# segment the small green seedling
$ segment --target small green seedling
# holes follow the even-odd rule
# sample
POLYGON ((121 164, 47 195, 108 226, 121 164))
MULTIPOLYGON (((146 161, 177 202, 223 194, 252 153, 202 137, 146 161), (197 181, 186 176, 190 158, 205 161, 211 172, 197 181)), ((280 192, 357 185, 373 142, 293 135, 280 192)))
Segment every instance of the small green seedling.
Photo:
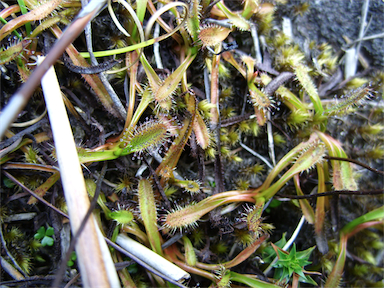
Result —
POLYGON ((300 252, 296 251, 296 247, 295 242, 292 248, 289 253, 285 251, 273 244, 272 245, 279 259, 274 266, 276 268, 274 278, 278 278, 280 282, 282 281, 286 283, 296 274, 299 276, 299 281, 301 282, 308 283, 314 285, 318 285, 310 276, 303 274, 308 272, 304 270, 304 266, 305 266, 311 263, 308 259, 309 259, 311 253, 315 247, 307 248, 309 249, 300 252))
POLYGON ((13 188, 15 185, 16 184, 9 179, 8 178, 4 178, 3 181, 4 186, 8 188, 13 188))
POLYGON ((71 267, 73 266, 75 261, 76 261, 77 257, 76 252, 74 251, 72 251, 70 257, 69 261, 67 261, 67 266, 71 267))
MULTIPOLYGON (((277 255, 273 247, 268 245, 268 246, 263 249, 262 254, 262 258, 265 263, 271 263, 276 256, 277 258, 277 255)), ((278 241, 274 243, 274 245, 280 248, 283 248, 286 244, 287 242, 286 237, 286 233, 283 233, 282 238, 278 241)), ((271 203, 273 202, 272 200, 271 203)))
POLYGON ((46 230, 44 226, 41 226, 37 231, 37 232, 34 236, 34 238, 40 240, 41 238, 41 243, 43 247, 48 245, 49 246, 53 246, 54 242, 54 240, 51 236, 54 234, 54 230, 53 227, 48 226, 48 227, 46 230))
POLYGON ((117 210, 119 211, 114 211, 107 214, 110 218, 114 220, 120 224, 126 224, 130 223, 133 219, 133 215, 132 212, 125 210, 117 210))

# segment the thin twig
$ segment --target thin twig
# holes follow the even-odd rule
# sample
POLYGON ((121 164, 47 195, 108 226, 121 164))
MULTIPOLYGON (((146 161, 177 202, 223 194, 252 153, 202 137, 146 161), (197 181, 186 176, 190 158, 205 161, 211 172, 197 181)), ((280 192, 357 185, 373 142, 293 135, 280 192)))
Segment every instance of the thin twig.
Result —
POLYGON ((285 83, 295 76, 295 74, 290 72, 282 72, 276 77, 268 83, 264 89, 264 93, 269 96, 273 96, 273 95, 278 88, 285 83))
POLYGON ((50 282, 53 280, 54 276, 48 275, 46 276, 33 276, 18 280, 4 281, 0 282, 0 285, 7 287, 19 287, 23 286, 36 287, 48 287, 50 282), (20 285, 23 283, 25 285, 20 285), (14 284, 19 284, 17 285, 14 284))
POLYGON ((162 250, 166 249, 167 248, 178 241, 183 237, 183 233, 178 233, 161 245, 162 250))
POLYGON ((369 170, 378 174, 384 175, 384 171, 378 170, 367 165, 363 163, 353 159, 347 158, 336 157, 330 156, 324 156, 325 159, 334 160, 345 161, 353 163, 363 167, 369 170))
POLYGON ((380 33, 376 34, 360 38, 351 42, 352 43, 348 43, 346 47, 349 47, 359 42, 370 40, 371 40, 379 38, 384 38, 384 33, 380 33))
POLYGON ((19 186, 24 190, 29 193, 34 197, 58 213, 67 218, 69 218, 67 214, 61 211, 61 210, 54 206, 43 198, 38 195, 33 191, 28 188, 23 184, 16 178, 9 173, 5 171, 3 171, 3 172, 7 178, 8 178, 13 182, 19 186))
POLYGON ((241 122, 247 120, 249 120, 253 114, 252 113, 248 113, 246 114, 240 115, 231 117, 227 119, 222 120, 221 123, 221 128, 227 127, 241 122))
POLYGON ((1 148, 0 149, 2 149, 0 152, 0 158, 2 158, 7 155, 7 154, 12 152, 12 151, 16 149, 23 139, 22 138, 18 138, 20 139, 17 139, 10 145, 3 149, 1 148))
POLYGON ((98 74, 106 71, 112 68, 117 64, 122 62, 122 60, 112 59, 93 66, 87 67, 78 66, 71 63, 68 56, 64 56, 63 58, 64 62, 64 65, 71 71, 75 73, 82 74, 98 74))
POLYGON ((13 123, 12 122, 11 127, 17 128, 21 128, 30 126, 35 124, 45 117, 45 116, 47 113, 47 109, 45 109, 43 113, 35 118, 28 121, 17 123, 13 123))
POLYGON ((355 195, 360 196, 375 195, 379 195, 384 194, 384 189, 378 189, 376 190, 362 190, 358 191, 352 190, 346 190, 328 191, 316 194, 304 195, 288 195, 280 194, 275 196, 277 196, 282 198, 297 199, 308 199, 321 197, 339 195, 355 195))
POLYGON ((42 120, 23 130, 16 134, 12 137, 8 139, 1 142, 0 145, 0 150, 10 145, 16 141, 17 140, 21 138, 26 134, 27 134, 31 133, 39 128, 43 125, 47 123, 47 119, 42 119, 42 120))
POLYGON ((256 157, 257 157, 261 160, 271 169, 273 169, 273 167, 267 159, 255 151, 253 150, 252 149, 241 142, 239 142, 240 146, 242 147, 250 153, 256 157))

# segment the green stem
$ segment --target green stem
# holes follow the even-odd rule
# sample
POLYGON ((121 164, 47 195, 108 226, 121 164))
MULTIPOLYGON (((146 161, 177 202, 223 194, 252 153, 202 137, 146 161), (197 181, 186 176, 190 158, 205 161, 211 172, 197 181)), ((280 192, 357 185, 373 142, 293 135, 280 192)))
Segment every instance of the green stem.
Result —
MULTIPOLYGON (((18 3, 20 7, 20 9, 23 15, 28 13, 28 11, 24 2, 24 0, 17 0, 18 3)), ((31 33, 31 24, 32 23, 29 22, 25 23, 26 33, 28 35, 32 34, 31 33)))
POLYGON ((231 271, 230 273, 230 277, 231 281, 233 281, 241 283, 253 288, 274 288, 281 287, 270 283, 268 283, 255 278, 251 278, 251 277, 234 272, 231 271))

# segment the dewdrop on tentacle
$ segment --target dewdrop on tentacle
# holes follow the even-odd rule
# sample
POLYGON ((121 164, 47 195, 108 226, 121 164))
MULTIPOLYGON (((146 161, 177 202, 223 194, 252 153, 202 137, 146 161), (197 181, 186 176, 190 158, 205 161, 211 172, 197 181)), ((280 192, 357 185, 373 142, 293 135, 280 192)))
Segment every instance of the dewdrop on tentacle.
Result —
POLYGON ((316 164, 323 162, 325 154, 326 154, 326 147, 323 142, 315 141, 316 142, 312 143, 303 149, 303 150, 297 158, 290 170, 295 172, 292 173, 298 173, 298 172, 312 169, 315 165, 316 164))
POLYGON ((360 87, 351 91, 342 99, 340 99, 341 101, 335 105, 324 111, 324 114, 328 114, 330 116, 346 114, 350 109, 352 107, 357 106, 363 104, 365 99, 370 99, 372 90, 371 90, 370 86, 369 86, 364 85, 360 87))
POLYGON ((199 208, 197 203, 193 203, 183 207, 177 205, 176 208, 171 211, 166 215, 162 217, 163 223, 163 229, 169 229, 171 233, 175 233, 177 230, 182 231, 189 228, 194 229, 198 227, 197 221, 203 214, 199 212, 199 208))
POLYGON ((25 48, 33 41, 29 39, 25 39, 15 44, 13 44, 0 52, 0 65, 5 64, 17 58, 25 49, 25 48))
POLYGON ((197 180, 196 181, 192 180, 183 180, 173 179, 172 182, 172 184, 179 187, 184 189, 192 194, 199 193, 200 191, 200 187, 201 183, 197 180))
POLYGON ((201 27, 200 30, 198 37, 203 44, 204 48, 206 46, 214 46, 220 43, 226 39, 231 31, 231 29, 226 28, 216 25, 206 25, 208 26, 201 27))
POLYGON ((246 219, 248 230, 256 239, 260 237, 263 233, 270 232, 275 227, 273 225, 261 222, 265 219, 261 217, 263 210, 263 206, 261 205, 254 205, 253 207, 249 207, 249 206, 245 207, 245 211, 244 216, 246 216, 246 219))
POLYGON ((150 150, 156 147, 164 144, 167 138, 171 136, 170 131, 173 131, 176 127, 171 124, 169 120, 160 119, 158 120, 150 120, 146 122, 135 128, 133 132, 129 132, 123 136, 124 142, 118 146, 123 149, 121 156, 126 155, 132 153, 140 153, 146 150, 150 150))
POLYGON ((253 105, 257 107, 259 109, 268 109, 272 107, 273 105, 273 100, 261 91, 257 89, 258 90, 249 90, 250 94, 251 101, 253 105))

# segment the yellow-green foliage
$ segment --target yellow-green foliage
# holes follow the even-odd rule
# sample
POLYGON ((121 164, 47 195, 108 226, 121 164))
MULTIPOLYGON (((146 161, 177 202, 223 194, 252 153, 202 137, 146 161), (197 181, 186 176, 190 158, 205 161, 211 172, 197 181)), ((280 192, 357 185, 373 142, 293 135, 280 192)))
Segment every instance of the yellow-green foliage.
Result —
POLYGON ((25 157, 25 161, 29 163, 37 164, 38 162, 38 154, 39 150, 36 148, 31 147, 33 146, 30 146, 26 147, 25 157))
POLYGON ((319 46, 320 53, 316 58, 317 63, 320 69, 324 72, 328 74, 330 74, 334 72, 337 67, 338 61, 338 57, 335 55, 333 55, 332 47, 329 44, 325 43, 319 46))

